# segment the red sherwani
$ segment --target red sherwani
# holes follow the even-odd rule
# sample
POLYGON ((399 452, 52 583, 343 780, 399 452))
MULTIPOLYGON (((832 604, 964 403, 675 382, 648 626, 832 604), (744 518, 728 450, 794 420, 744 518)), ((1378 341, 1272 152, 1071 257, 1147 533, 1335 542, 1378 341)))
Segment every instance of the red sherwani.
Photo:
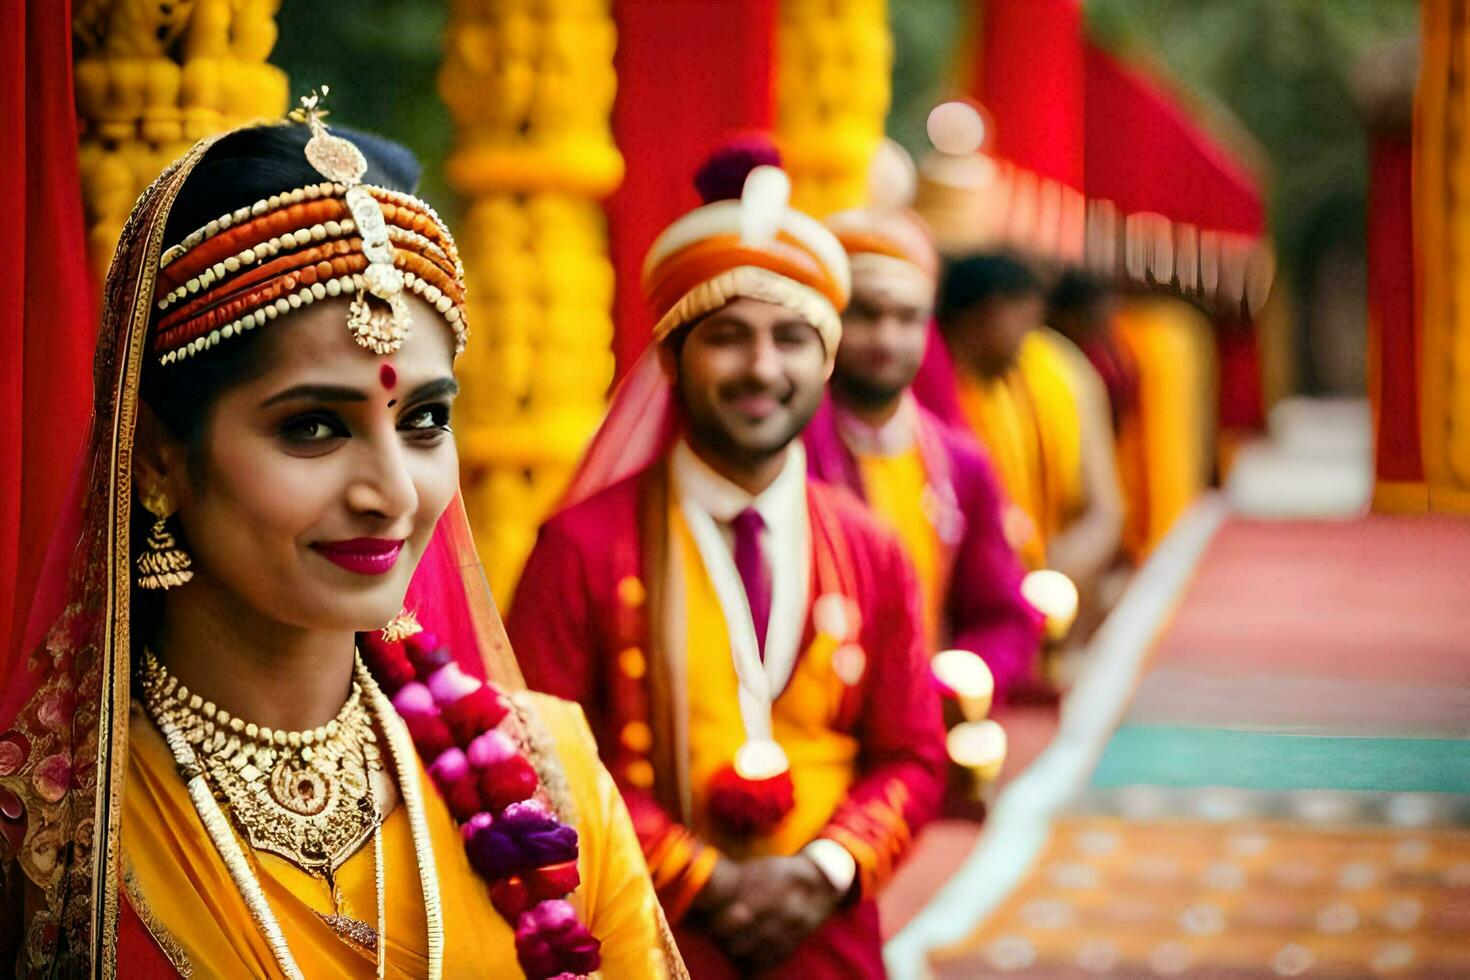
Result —
MULTIPOLYGON (((506 624, 529 686, 583 704, 606 764, 623 790, 654 879, 691 973, 697 978, 736 977, 739 970, 683 916, 712 868, 717 853, 703 821, 680 794, 677 775, 689 760, 676 757, 674 732, 688 720, 671 717, 670 679, 662 667, 660 636, 683 610, 665 610, 660 595, 670 538, 666 465, 661 463, 557 514, 543 528, 522 577, 506 624)), ((829 706, 810 731, 812 744, 855 743, 857 747, 837 806, 818 821, 819 835, 841 843, 856 859, 858 870, 851 898, 783 964, 761 975, 769 978, 880 977, 883 973, 875 897, 919 828, 936 811, 944 784, 945 758, 938 702, 927 668, 916 581, 898 543, 846 492, 809 481, 807 499, 813 551, 813 603, 839 590, 855 607, 854 633, 837 654, 846 653, 845 667, 813 667, 814 627, 810 613, 793 678, 772 709, 778 716, 799 679, 809 708, 814 684, 829 706)), ((736 858, 771 850, 724 837, 719 846, 736 858)), ((791 759, 793 779, 812 754, 778 734, 791 759)), ((689 650, 687 656, 730 658, 729 649, 689 650)))

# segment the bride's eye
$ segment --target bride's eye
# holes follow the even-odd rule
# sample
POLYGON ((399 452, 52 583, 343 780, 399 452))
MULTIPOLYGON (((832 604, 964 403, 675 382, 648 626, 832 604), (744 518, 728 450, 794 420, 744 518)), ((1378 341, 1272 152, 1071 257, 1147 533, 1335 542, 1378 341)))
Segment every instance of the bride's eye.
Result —
POLYGON ((399 429, 418 438, 434 438, 443 433, 450 431, 450 410, 447 403, 437 403, 418 406, 407 411, 399 422, 399 429))
POLYGON ((320 444, 334 438, 345 437, 347 434, 340 421, 329 415, 321 413, 312 413, 294 417, 283 423, 280 430, 282 438, 291 444, 308 446, 320 444))

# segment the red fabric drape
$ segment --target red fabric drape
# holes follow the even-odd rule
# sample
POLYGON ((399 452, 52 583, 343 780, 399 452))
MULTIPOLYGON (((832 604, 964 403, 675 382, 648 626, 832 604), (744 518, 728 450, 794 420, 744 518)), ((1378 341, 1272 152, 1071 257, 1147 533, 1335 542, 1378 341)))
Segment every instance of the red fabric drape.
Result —
POLYGON ((34 585, 59 507, 65 498, 91 407, 90 369, 95 335, 93 311, 94 286, 88 274, 77 158, 78 138, 72 88, 71 23, 69 0, 41 3, 7 0, 0 23, 0 106, 0 195, 6 220, 0 223, 6 282, 0 289, 0 317, 7 349, 0 361, 0 437, 5 465, 0 468, 0 627, 6 677, 18 650, 34 585))
POLYGON ((615 59, 618 87, 613 113, 614 137, 627 164, 625 181, 607 204, 612 257, 616 273, 615 348, 619 379, 632 366, 648 342, 653 322, 640 292, 640 271, 646 252, 658 234, 678 216, 700 203, 691 181, 697 166, 719 140, 741 129, 770 128, 773 121, 776 0, 615 0, 613 7, 619 44, 615 59))
MULTIPOLYGON (((1123 213, 1156 212, 1175 222, 1192 223, 1201 229, 1260 236, 1266 234, 1266 208, 1263 194, 1251 174, 1222 146, 1198 128, 1185 110, 1159 86, 1090 44, 1085 47, 1087 113, 1085 179, 1088 198, 1112 200, 1123 213)), ((1259 342, 1255 325, 1247 319, 1229 318, 1218 321, 1216 334, 1219 374, 1219 425, 1223 433, 1258 431, 1265 425, 1259 342)))
POLYGON ((1408 132, 1374 134, 1370 146, 1370 182, 1368 198, 1367 240, 1369 268, 1368 297, 1370 344, 1376 355, 1371 365, 1375 424, 1375 454, 1377 479, 1385 481, 1417 483, 1425 480, 1421 453, 1418 378, 1420 358, 1415 303, 1412 185, 1412 138, 1408 132))
POLYGON ((1084 189, 1084 89, 1082 12, 1079 0, 983 0, 978 21, 977 53, 969 94, 986 107, 994 123, 990 153, 1078 190, 1084 189))
POLYGON ((1123 213, 1158 212, 1173 221, 1192 223, 1206 229, 1261 236, 1265 231, 1265 202, 1254 178, 1231 154, 1197 127, 1185 110, 1155 84, 1090 44, 1085 46, 1085 86, 1087 106, 1085 125, 1085 189, 1089 198, 1112 200, 1123 213))
POLYGON ((1222 433, 1252 433, 1264 430, 1266 424, 1258 332, 1254 323, 1246 318, 1222 318, 1216 321, 1215 335, 1219 377, 1218 406, 1218 426, 1222 433))

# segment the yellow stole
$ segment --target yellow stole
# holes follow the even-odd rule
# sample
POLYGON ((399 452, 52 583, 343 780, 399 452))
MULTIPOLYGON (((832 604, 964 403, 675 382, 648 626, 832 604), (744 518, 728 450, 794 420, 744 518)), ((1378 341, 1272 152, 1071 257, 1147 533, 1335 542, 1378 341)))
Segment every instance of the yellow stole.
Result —
POLYGON ((925 635, 931 650, 939 638, 944 587, 943 548, 928 511, 930 488, 922 454, 917 443, 904 452, 891 455, 855 454, 865 498, 880 521, 897 535, 915 569, 923 597, 925 635))
POLYGON ((669 510, 670 545, 679 556, 684 592, 688 766, 692 808, 691 829, 734 858, 795 853, 816 837, 845 797, 855 778, 859 745, 856 738, 835 728, 846 688, 833 666, 840 640, 817 630, 813 642, 798 658, 789 681, 772 706, 772 733, 788 756, 795 794, 795 809, 768 835, 730 840, 705 814, 704 790, 713 776, 731 762, 745 735, 738 702, 739 686, 722 609, 692 534, 678 506, 669 510))
POLYGON ((958 374, 958 390, 961 409, 971 429, 984 444, 1012 503, 1021 508, 1035 526, 1035 534, 1018 548, 1025 563, 1033 569, 1045 566, 1047 541, 1065 528, 1083 506, 1080 409, 1075 383, 1064 354, 1041 330, 1032 330, 1024 338, 1015 367, 997 379, 982 379, 962 370, 958 374))
MULTIPOLYGON (((144 921, 162 945, 180 948, 198 977, 279 976, 274 958, 197 816, 166 743, 135 704, 129 731, 129 771, 124 796, 122 839, 129 892, 144 921)), ((596 751, 577 707, 536 695, 537 712, 555 744, 567 778, 581 841, 579 869, 583 883, 571 898, 587 926, 603 941, 603 971, 610 976, 659 977, 665 975, 655 902, 639 846, 610 779, 596 764, 596 751)), ((457 827, 421 765, 419 769, 442 901, 445 932, 445 977, 518 974, 512 929, 491 903, 486 883, 471 869, 457 827)), ((307 977, 374 977, 374 957, 339 938, 316 914, 334 911, 327 884, 276 855, 248 850, 256 875, 300 968, 307 977)), ((400 804, 383 823, 388 977, 423 977, 427 964, 426 919, 406 809, 400 804)), ((348 859, 336 872, 344 912, 375 926, 376 920, 373 847, 369 843, 348 859)))
POLYGON ((1139 559, 1151 551, 1204 489, 1208 470, 1207 455, 1214 441, 1215 357, 1209 325, 1196 309, 1180 300, 1137 300, 1126 305, 1117 317, 1117 331, 1138 364, 1140 405, 1131 433, 1119 433, 1120 455, 1129 440, 1136 446, 1135 474, 1124 485, 1130 492, 1130 554, 1139 559))

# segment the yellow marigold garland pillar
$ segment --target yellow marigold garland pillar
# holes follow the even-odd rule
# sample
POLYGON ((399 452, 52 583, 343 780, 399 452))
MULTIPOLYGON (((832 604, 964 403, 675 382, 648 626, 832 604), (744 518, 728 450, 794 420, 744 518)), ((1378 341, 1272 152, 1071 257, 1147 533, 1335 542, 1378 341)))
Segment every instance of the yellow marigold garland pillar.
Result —
POLYGON ((560 0, 550 3, 453 0, 438 85, 455 123, 457 144, 447 164, 447 180, 466 202, 458 233, 466 270, 473 341, 461 359, 462 392, 456 414, 466 504, 492 587, 500 603, 507 603, 540 522, 553 506, 604 409, 606 391, 612 377, 613 279, 600 200, 618 186, 624 168, 611 136, 610 117, 616 82, 612 60, 617 38, 608 0, 560 0))
POLYGON ((818 216, 867 203, 869 165, 882 137, 891 94, 892 43, 885 0, 780 0, 778 15, 776 109, 776 133, 786 167, 793 181, 793 205, 818 216))
POLYGON ((80 126, 79 162, 88 230, 88 253, 98 284, 103 279, 122 226, 142 190, 195 140, 257 118, 280 118, 285 112, 289 93, 285 73, 265 61, 277 39, 276 15, 281 0, 200 0, 165 4, 150 0, 76 0, 73 7, 75 93, 80 126))
POLYGON ((1414 217, 1421 292, 1420 320, 1421 346, 1419 393, 1423 463, 1429 510, 1470 513, 1470 277, 1465 276, 1465 264, 1470 255, 1470 95, 1470 3, 1465 0, 1424 0, 1422 62, 1414 124, 1414 217))

